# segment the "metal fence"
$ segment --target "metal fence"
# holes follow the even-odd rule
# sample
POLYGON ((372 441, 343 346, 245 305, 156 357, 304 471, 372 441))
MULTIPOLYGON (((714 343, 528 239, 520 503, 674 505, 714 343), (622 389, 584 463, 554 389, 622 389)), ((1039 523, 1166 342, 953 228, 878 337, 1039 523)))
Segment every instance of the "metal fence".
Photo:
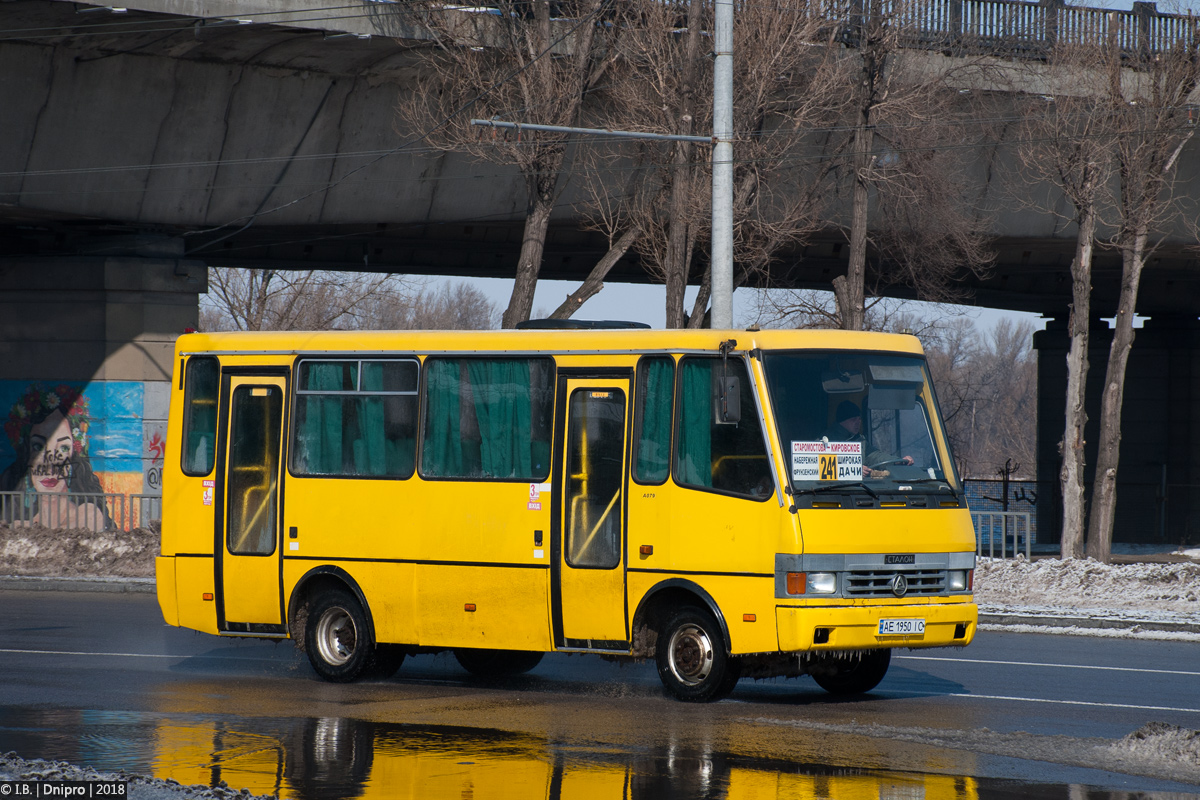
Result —
POLYGON ((140 527, 153 527, 161 521, 162 498, 156 495, 113 493, 41 493, 30 491, 0 492, 0 525, 26 524, 58 529, 129 530, 140 527))
POLYGON ((1031 520, 1033 515, 1029 512, 972 511, 971 514, 976 536, 978 556, 999 557, 1015 557, 1022 548, 1027 559, 1031 558, 1031 547, 1033 538, 1031 530, 1031 520))

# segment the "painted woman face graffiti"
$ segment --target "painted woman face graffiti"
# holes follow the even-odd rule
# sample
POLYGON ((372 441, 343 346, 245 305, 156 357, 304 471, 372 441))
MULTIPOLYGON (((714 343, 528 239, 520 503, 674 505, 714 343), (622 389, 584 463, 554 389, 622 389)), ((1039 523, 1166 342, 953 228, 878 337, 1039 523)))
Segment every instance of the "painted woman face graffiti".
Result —
POLYGON ((74 453, 74 440, 69 422, 60 410, 55 409, 43 422, 32 425, 29 436, 29 478, 36 492, 68 493, 72 470, 72 457, 74 453))
POLYGON ((11 408, 4 429, 17 457, 0 476, 0 489, 7 491, 34 492, 21 501, 20 518, 15 522, 53 528, 82 528, 102 530, 112 524, 101 496, 103 490, 90 464, 87 449, 90 420, 87 400, 78 389, 64 384, 49 390, 40 384, 32 384, 11 408))

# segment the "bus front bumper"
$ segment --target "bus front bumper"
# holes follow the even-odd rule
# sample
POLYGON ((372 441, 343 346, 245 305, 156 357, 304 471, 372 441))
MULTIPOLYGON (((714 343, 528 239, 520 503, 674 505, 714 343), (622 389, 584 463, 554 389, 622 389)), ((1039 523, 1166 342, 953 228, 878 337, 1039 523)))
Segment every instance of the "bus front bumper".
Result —
POLYGON ((784 652, 871 649, 894 647, 920 648, 968 645, 973 640, 977 626, 978 606, 974 602, 956 603, 840 607, 818 606, 777 606, 777 627, 780 650, 784 652), (880 633, 888 629, 906 631, 899 633, 880 633), (923 628, 922 632, 911 632, 918 628, 923 628))

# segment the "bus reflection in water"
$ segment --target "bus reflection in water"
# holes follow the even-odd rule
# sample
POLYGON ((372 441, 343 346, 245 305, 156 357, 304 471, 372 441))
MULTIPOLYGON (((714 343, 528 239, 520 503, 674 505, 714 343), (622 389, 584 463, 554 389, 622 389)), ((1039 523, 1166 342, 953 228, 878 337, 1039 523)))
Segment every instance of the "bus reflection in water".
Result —
POLYGON ((155 776, 188 785, 225 783, 233 788, 303 800, 379 799, 473 800, 668 800, 672 798, 738 800, 908 800, 976 800, 979 796, 976 781, 969 777, 797 766, 781 771, 751 767, 748 761, 710 753, 649 752, 627 757, 605 753, 556 752, 545 739, 510 732, 446 727, 422 727, 327 718, 294 721, 294 727, 269 734, 236 732, 211 719, 189 727, 165 722, 159 730, 155 776))
POLYGON ((177 340, 166 462, 158 599, 167 623, 219 635, 297 640, 322 678, 341 682, 394 673, 409 654, 451 650, 466 669, 482 676, 512 675, 535 668, 545 652, 596 653, 616 658, 653 659, 667 693, 684 701, 716 701, 733 691, 740 677, 811 677, 836 695, 869 692, 885 677, 893 648, 965 647, 975 637, 974 534, 919 341, 913 336, 832 331, 529 330, 495 332, 368 332, 188 334, 177 340))

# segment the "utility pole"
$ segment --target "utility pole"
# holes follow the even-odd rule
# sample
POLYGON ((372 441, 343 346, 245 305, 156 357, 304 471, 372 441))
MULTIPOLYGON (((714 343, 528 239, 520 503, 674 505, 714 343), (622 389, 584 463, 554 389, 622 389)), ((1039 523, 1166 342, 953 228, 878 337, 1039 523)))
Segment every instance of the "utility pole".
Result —
POLYGON ((733 261, 732 201, 733 197, 733 51, 733 0, 715 0, 715 25, 712 176, 712 221, 710 266, 711 270, 711 328, 716 329, 728 329, 732 326, 733 261))

